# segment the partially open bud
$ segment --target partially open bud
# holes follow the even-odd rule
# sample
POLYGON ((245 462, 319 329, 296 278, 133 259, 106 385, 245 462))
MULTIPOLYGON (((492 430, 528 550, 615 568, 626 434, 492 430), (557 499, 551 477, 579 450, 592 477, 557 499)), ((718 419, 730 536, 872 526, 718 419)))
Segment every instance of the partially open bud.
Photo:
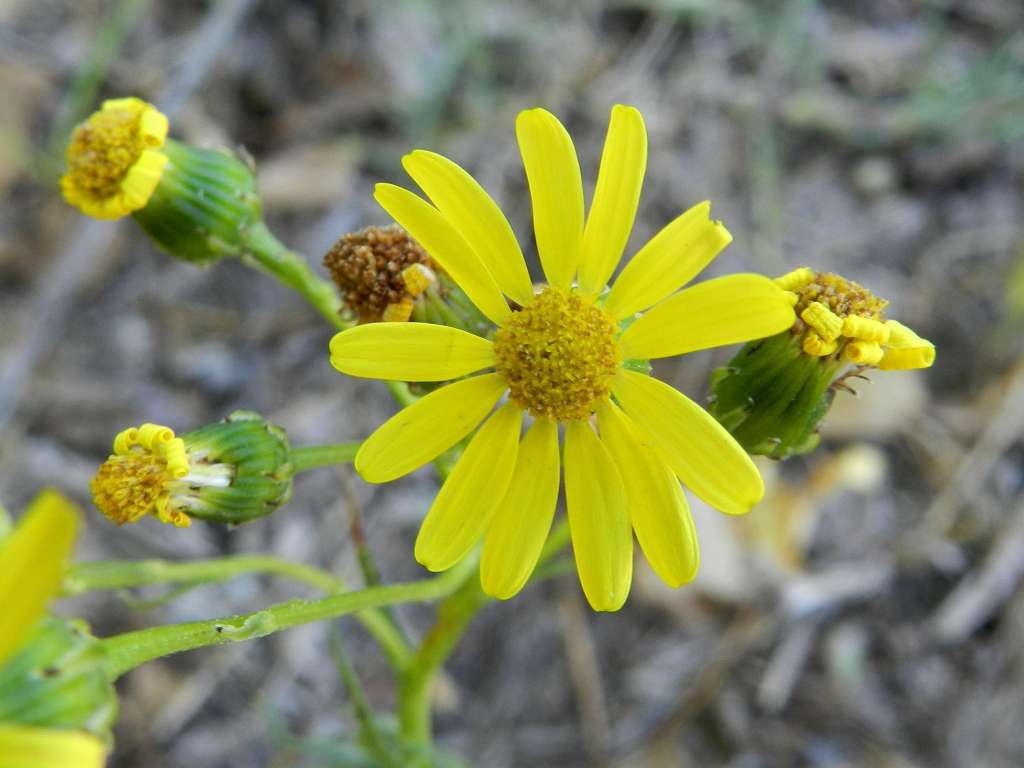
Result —
POLYGON ((74 130, 66 151, 68 171, 60 181, 65 199, 85 214, 100 219, 115 219, 132 214, 158 246, 173 256, 197 263, 207 263, 228 255, 242 255, 242 234, 261 220, 260 204, 251 167, 227 151, 199 149, 167 138, 168 119, 152 105, 134 97, 104 101, 102 107, 74 130))
POLYGON ((775 336, 747 343, 728 364, 712 374, 710 411, 749 452, 779 458, 811 451, 819 444, 818 425, 830 407, 836 389, 845 388, 844 379, 872 367, 887 370, 931 367, 935 354, 934 345, 901 324, 884 316, 888 303, 856 283, 833 273, 818 273, 805 266, 775 280, 781 287, 794 293, 797 320, 791 329, 775 336))
POLYGON ((114 440, 113 452, 99 469, 90 486, 96 506, 109 519, 119 525, 138 521, 148 515, 178 527, 188 527, 194 518, 227 523, 240 523, 269 514, 290 499, 293 471, 288 440, 283 430, 268 423, 258 414, 239 410, 223 421, 177 437, 170 428, 152 424, 121 431, 114 440))
POLYGON ((162 177, 147 205, 132 214, 157 245, 170 255, 196 263, 209 263, 226 256, 238 256, 244 253, 243 239, 245 231, 261 222, 261 203, 256 191, 253 171, 248 164, 226 150, 203 149, 169 139, 163 149, 168 161, 162 177))
POLYGON ((162 176, 167 163, 167 156, 162 152, 168 129, 168 119, 153 106, 137 98, 105 100, 100 110, 74 129, 66 151, 67 171, 61 180, 61 188, 67 202, 77 207, 85 214, 98 219, 117 219, 142 208, 148 203, 162 176))
POLYGON ((475 333, 485 333, 490 324, 415 240, 396 224, 384 227, 373 226, 342 236, 324 257, 324 264, 342 295, 347 309, 359 323, 416 321, 448 325, 475 333))
POLYGON ((107 657, 100 643, 90 636, 82 623, 45 617, 46 605, 59 589, 78 526, 78 510, 54 489, 39 493, 12 531, 0 537, 0 766, 32 766, 36 768, 102 768, 110 729, 116 710, 116 698, 107 676, 107 657))
POLYGON ((66 729, 91 733, 109 743, 111 727, 117 715, 117 696, 107 674, 107 655, 102 644, 90 634, 83 621, 46 617, 35 625, 18 652, 0 667, 0 722, 50 729, 66 729))

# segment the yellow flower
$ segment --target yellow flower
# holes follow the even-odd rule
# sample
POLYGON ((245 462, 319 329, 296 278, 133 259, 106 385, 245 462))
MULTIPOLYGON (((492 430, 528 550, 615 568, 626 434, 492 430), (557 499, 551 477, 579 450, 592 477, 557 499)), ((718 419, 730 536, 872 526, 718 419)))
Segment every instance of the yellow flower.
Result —
POLYGON ((797 295, 795 310, 801 321, 791 330, 802 335, 802 349, 806 354, 816 357, 834 357, 836 361, 864 367, 875 367, 885 370, 899 370, 927 368, 934 363, 935 349, 933 344, 899 322, 885 319, 884 312, 888 302, 875 296, 863 286, 834 273, 818 273, 807 267, 802 267, 775 279, 779 286, 797 295))
POLYGON ((67 202, 77 207, 83 213, 98 219, 117 219, 145 207, 156 188, 169 158, 161 151, 169 128, 167 118, 153 106, 137 98, 130 97, 104 101, 101 109, 74 130, 66 152, 68 170, 61 180, 62 192, 67 202))
POLYGON ((254 412, 236 411, 223 420, 177 437, 170 427, 149 423, 123 430, 114 438, 112 452, 89 484, 95 505, 110 520, 118 525, 134 523, 149 515, 176 527, 189 527, 193 518, 236 524, 269 514, 290 499, 293 470, 287 437, 284 431, 254 412))
MULTIPOLYGON (((4 607, 0 614, 0 665, 4 664, 18 649, 31 629, 43 615, 48 601, 59 590, 65 566, 71 551, 78 522, 75 509, 56 491, 44 491, 33 501, 23 519, 10 536, 0 542, 0 602, 4 607)), ((0 722, 0 768, 90 768, 104 765, 104 746, 98 738, 84 732, 53 729, 0 722)))
POLYGON ((482 537, 481 583, 486 592, 501 599, 515 595, 529 579, 550 528, 564 464, 565 491, 576 562, 584 592, 595 610, 617 610, 627 597, 632 577, 632 529, 656 573, 672 587, 692 579, 698 564, 697 540, 679 479, 699 497, 730 515, 747 512, 763 495, 762 479, 748 456, 713 418, 680 392, 637 370, 639 362, 775 334, 793 324, 792 296, 767 278, 746 274, 719 278, 679 291, 732 240, 722 224, 709 220, 709 203, 701 203, 676 218, 639 251, 604 295, 631 231, 646 165, 646 131, 639 111, 621 104, 613 109, 590 212, 586 218, 580 168, 570 136, 555 117, 541 108, 521 112, 515 126, 532 199, 535 236, 547 283, 534 289, 512 228, 493 200, 467 172, 443 156, 419 149, 404 157, 403 165, 434 205, 395 185, 378 184, 375 199, 415 238, 498 328, 493 342, 451 327, 414 323, 382 323, 359 326, 336 335, 331 344, 331 364, 350 375, 410 381, 446 381, 494 368, 444 386, 394 416, 365 441, 356 458, 356 469, 370 482, 387 482, 415 470, 464 438, 482 423, 426 515, 416 542, 415 557, 430 570, 441 572, 461 560, 482 537), (564 462, 559 455, 559 424, 564 424, 564 462), (524 413, 533 422, 520 441, 524 413), (507 402, 490 412, 506 392, 507 402), (506 296, 522 309, 512 311, 506 296))
MULTIPOLYGON (((114 440, 113 452, 100 468, 90 485, 96 506, 109 519, 119 525, 136 522, 149 513, 163 522, 178 527, 188 527, 192 522, 179 502, 179 492, 185 493, 191 486, 185 479, 189 476, 190 466, 184 442, 168 427, 147 423, 140 427, 123 430, 114 440)), ((224 472, 223 485, 228 485, 231 475, 224 472)))

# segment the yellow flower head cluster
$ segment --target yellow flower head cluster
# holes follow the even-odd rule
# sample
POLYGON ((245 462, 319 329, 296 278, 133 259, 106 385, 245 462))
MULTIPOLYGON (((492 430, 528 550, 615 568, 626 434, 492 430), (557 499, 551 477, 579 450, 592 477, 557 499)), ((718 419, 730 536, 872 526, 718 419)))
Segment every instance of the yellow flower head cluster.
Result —
POLYGON ((804 266, 776 279, 776 284, 796 295, 796 311, 799 321, 794 327, 795 332, 803 333, 802 348, 806 354, 817 357, 832 357, 854 365, 889 370, 926 368, 934 364, 935 346, 898 321, 885 319, 884 312, 888 302, 875 296, 863 286, 832 273, 818 273, 804 266))
POLYGON ((119 433, 114 441, 113 452, 100 468, 89 486, 96 506, 108 519, 117 524, 134 523, 148 514, 156 516, 161 522, 184 528, 191 525, 191 520, 175 502, 175 488, 189 475, 189 462, 184 442, 168 427, 148 423, 136 428, 130 428, 119 433))
POLYGON ((137 98, 130 97, 105 101, 100 109, 74 130, 66 151, 67 171, 60 181, 65 200, 85 214, 98 219, 117 219, 144 207, 156 189, 168 160, 162 151, 168 129, 168 119, 153 106, 137 98))
POLYGON ((584 593, 595 610, 615 610, 624 603, 632 580, 632 532, 655 570, 668 585, 677 586, 693 578, 698 564, 697 539, 680 480, 705 501, 726 513, 745 513, 763 496, 763 481, 747 454, 703 408, 666 384, 636 371, 630 360, 658 358, 770 336, 793 326, 792 296, 766 277, 742 273, 685 287, 732 239, 724 227, 709 218, 710 204, 701 202, 667 225, 635 254, 606 293, 605 288, 620 260, 632 228, 646 166, 647 142, 643 118, 634 107, 614 107, 589 214, 585 209, 582 176, 573 143, 559 120, 541 108, 520 113, 516 132, 532 200, 534 232, 546 283, 535 289, 514 232, 493 199, 465 170, 441 155, 419 149, 403 158, 403 165, 429 200, 392 184, 378 184, 375 197, 497 327, 494 342, 455 328, 421 323, 382 323, 358 326, 337 335, 331 342, 331 364, 346 374, 394 380, 440 382, 453 380, 386 421, 363 445, 354 464, 369 482, 386 482, 413 471, 475 433, 430 508, 415 544, 416 559, 434 572, 452 567, 482 539, 481 583, 487 593, 503 599, 516 594, 531 576, 550 528, 563 475, 574 551, 584 593), (559 455, 560 425, 564 434, 564 459, 559 455))
MULTIPOLYGON (((78 525, 77 512, 57 491, 44 491, 32 503, 17 527, 6 539, 0 540, 0 639, 0 665, 4 664, 18 649, 31 629, 43 616, 47 603, 59 591, 78 525)), ((82 732, 0 722, 0 768, 99 768, 104 763, 104 746, 95 736, 82 732)))

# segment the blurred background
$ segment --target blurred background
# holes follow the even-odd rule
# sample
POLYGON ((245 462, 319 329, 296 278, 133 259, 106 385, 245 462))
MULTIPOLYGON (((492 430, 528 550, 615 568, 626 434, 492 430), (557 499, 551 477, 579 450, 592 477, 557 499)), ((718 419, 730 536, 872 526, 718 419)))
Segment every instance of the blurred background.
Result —
MULTIPOLYGON (((232 530, 201 524, 170 531, 151 519, 121 530, 106 523, 88 502, 88 483, 118 429, 152 419, 184 432, 242 407, 262 411, 300 444, 360 439, 395 410, 382 385, 338 376, 327 363, 328 327, 294 294, 235 261, 200 269, 158 253, 133 222, 88 222, 63 203, 56 187, 67 132, 106 97, 138 94, 171 114, 172 136, 205 146, 241 147, 255 158, 270 226, 316 265, 338 235, 387 220, 370 196, 379 179, 408 184, 398 158, 416 146, 443 152, 467 168, 496 196, 531 254, 530 214, 512 126, 519 109, 542 104, 560 116, 576 140, 586 182, 593 185, 610 106, 625 101, 643 110, 649 131, 649 169, 630 251, 688 206, 708 198, 736 239, 705 275, 751 270, 775 275, 804 264, 852 277, 892 302, 889 313, 938 345, 937 364, 924 372, 875 373, 836 400, 817 453, 781 464, 763 463, 770 494, 745 520, 725 519, 692 500, 703 549, 702 574, 689 588, 667 591, 641 561, 630 600, 620 614, 592 615, 572 574, 534 585, 511 603, 489 605, 472 625, 436 693, 441 747, 477 766, 730 766, 1018 766, 1024 760, 1024 411, 1024 7, 1019 0, 771 0, 628 0, 603 2, 311 1, 1 0, 0 19, 0 501, 16 511, 43 485, 58 485, 90 511, 78 558, 200 558, 224 553, 267 552, 331 569, 358 584, 348 519, 359 508, 386 581, 420 577, 411 544, 436 482, 426 470, 388 486, 370 487, 349 471, 323 470, 298 478, 294 501, 273 516, 232 530)), ((119 682, 122 708, 112 766, 349 766, 353 719, 328 651, 328 627, 315 625, 255 642, 185 654, 140 668, 119 682)), ((62 604, 63 612, 87 617, 97 634, 251 610, 307 592, 287 582, 248 577, 175 596, 95 594, 62 604)), ((344 621, 340 633, 376 707, 392 704, 388 667, 355 622, 344 621)), ((732 352, 717 349, 660 365, 659 374, 695 398, 705 397, 708 373, 732 352)), ((411 606, 398 615, 413 636, 430 626, 431 608, 411 606)))

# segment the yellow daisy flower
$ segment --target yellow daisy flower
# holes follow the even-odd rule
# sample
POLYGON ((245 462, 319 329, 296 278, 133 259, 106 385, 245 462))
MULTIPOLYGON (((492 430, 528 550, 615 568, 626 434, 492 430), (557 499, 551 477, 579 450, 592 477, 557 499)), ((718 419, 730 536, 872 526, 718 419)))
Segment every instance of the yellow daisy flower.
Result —
POLYGON ((794 326, 791 333, 802 334, 802 350, 808 355, 816 357, 834 357, 837 361, 863 367, 877 367, 883 370, 905 370, 931 367, 935 359, 935 346, 908 327, 892 319, 886 320, 883 313, 889 302, 877 297, 861 285, 836 274, 815 272, 808 267, 802 267, 775 279, 779 286, 796 294, 795 312, 802 322, 794 326))
MULTIPOLYGON (((4 607, 0 614, 0 665, 4 664, 18 649, 31 629, 44 614, 46 605, 60 587, 66 562, 69 558, 77 527, 77 515, 71 504, 55 491, 45 491, 34 500, 21 522, 7 538, 0 542, 0 602, 4 607)), ((0 768, 92 768, 104 764, 104 746, 95 736, 80 731, 62 730, 0 722, 0 768)))
POLYGON ((497 327, 493 342, 454 328, 420 323, 381 323, 358 326, 333 337, 330 362, 345 374, 383 379, 438 382, 456 379, 396 414, 365 441, 354 463, 369 482, 387 482, 415 470, 478 429, 425 517, 414 548, 417 560, 433 572, 449 569, 483 539, 480 579, 485 592, 500 599, 514 596, 530 577, 551 525, 563 469, 572 540, 582 587, 594 610, 617 610, 627 597, 632 577, 632 529, 655 572, 672 587, 693 579, 699 561, 696 535, 679 479, 702 499, 728 514, 744 514, 763 496, 762 479, 748 456, 713 418, 682 393, 638 370, 635 362, 768 336, 793 325, 792 295, 767 278, 747 273, 714 279, 680 291, 732 238, 703 202, 680 215, 639 250, 605 294, 632 228, 646 165, 646 131, 638 110, 619 104, 612 112, 590 213, 585 217, 581 173, 573 143, 559 120, 543 109, 524 110, 517 119, 516 131, 532 199, 535 236, 547 283, 534 287, 512 228, 493 200, 465 170, 438 154, 418 149, 402 159, 404 167, 432 202, 392 184, 378 184, 374 197, 423 247, 497 327), (564 461, 559 452, 559 424, 564 425, 564 461), (520 441, 525 413, 533 421, 520 441))
POLYGON ((77 207, 83 213, 98 219, 117 219, 145 207, 157 186, 169 158, 162 151, 168 130, 168 119, 153 106, 137 98, 130 97, 104 101, 101 109, 74 130, 66 152, 68 170, 61 180, 62 192, 67 202, 77 207))

